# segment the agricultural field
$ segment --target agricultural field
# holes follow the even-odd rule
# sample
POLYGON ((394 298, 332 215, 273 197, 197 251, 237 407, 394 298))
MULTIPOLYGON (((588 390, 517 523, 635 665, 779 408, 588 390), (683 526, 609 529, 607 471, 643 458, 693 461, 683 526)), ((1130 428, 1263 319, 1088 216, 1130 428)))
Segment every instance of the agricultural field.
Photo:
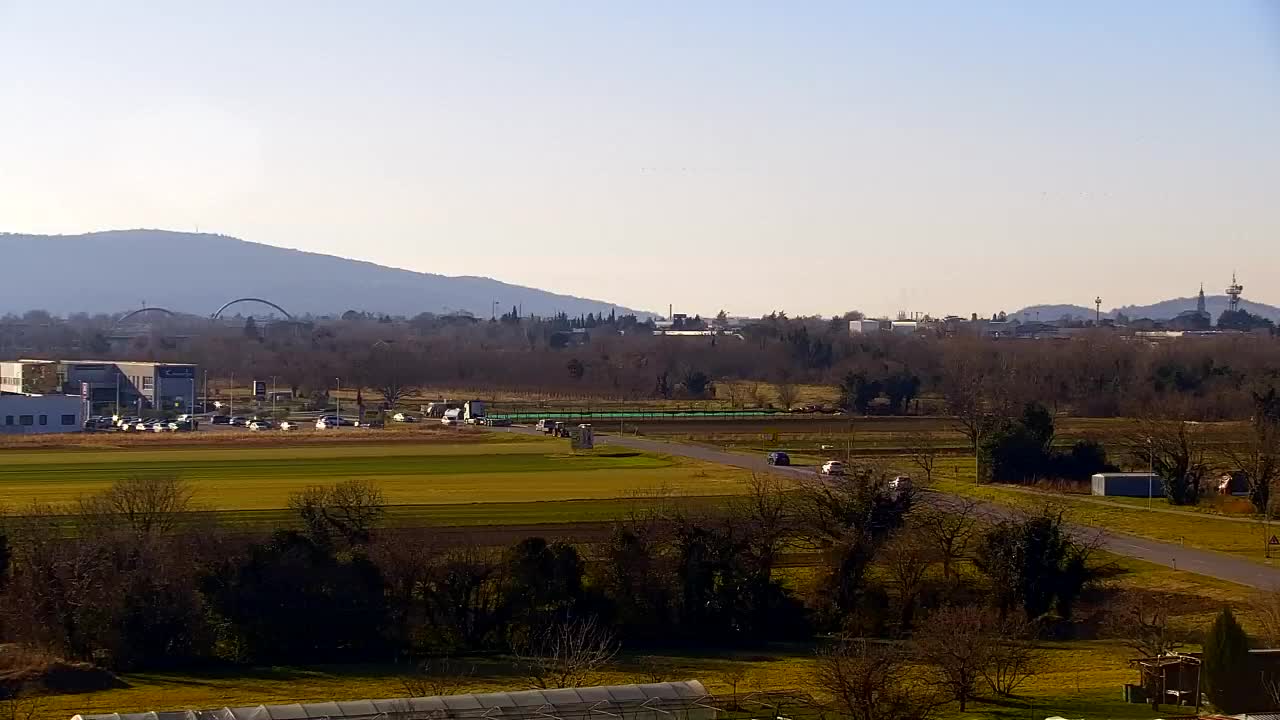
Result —
POLYGON ((283 518, 290 494, 309 486, 359 478, 376 481, 390 507, 391 524, 529 524, 542 522, 605 521, 625 515, 633 499, 661 495, 715 497, 741 492, 744 472, 669 456, 603 449, 574 453, 563 440, 476 433, 482 440, 466 442, 283 442, 275 435, 272 445, 228 442, 170 447, 137 443, 126 446, 3 450, 0 466, 0 495, 10 507, 18 510, 35 502, 60 505, 108 487, 113 481, 132 476, 175 476, 192 483, 195 506, 234 522, 266 523, 283 518))

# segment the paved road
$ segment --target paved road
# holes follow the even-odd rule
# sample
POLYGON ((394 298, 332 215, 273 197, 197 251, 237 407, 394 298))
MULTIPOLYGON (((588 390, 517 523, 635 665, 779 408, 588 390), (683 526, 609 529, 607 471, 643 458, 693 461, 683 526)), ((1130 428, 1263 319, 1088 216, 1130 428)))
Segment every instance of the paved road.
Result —
MULTIPOLYGON (((1271 589, 1280 587, 1280 571, 1276 567, 1215 552, 1196 549, 1087 526, 1073 526, 1072 530, 1080 536, 1094 541, 1100 549, 1179 570, 1187 571, 1256 588, 1271 589)), ((728 452, 708 447, 625 436, 596 436, 599 444, 616 445, 638 450, 679 456, 736 467, 756 472, 774 472, 797 477, 813 477, 813 470, 796 467, 780 468, 768 465, 763 457, 728 452)), ((993 503, 983 503, 982 508, 986 516, 995 519, 1012 516, 1015 511, 993 503)), ((943 506, 956 501, 943 494, 929 493, 930 502, 943 506)))

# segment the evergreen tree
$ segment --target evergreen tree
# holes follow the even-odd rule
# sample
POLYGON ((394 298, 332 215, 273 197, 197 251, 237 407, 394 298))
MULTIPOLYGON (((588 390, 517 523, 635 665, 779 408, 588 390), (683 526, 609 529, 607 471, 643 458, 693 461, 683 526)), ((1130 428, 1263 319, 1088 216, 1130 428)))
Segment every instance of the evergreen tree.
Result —
POLYGON ((1202 673, 1204 689, 1213 705, 1223 713, 1232 714, 1248 710, 1250 700, 1248 662, 1249 638, 1228 607, 1223 610, 1216 619, 1204 644, 1202 673))

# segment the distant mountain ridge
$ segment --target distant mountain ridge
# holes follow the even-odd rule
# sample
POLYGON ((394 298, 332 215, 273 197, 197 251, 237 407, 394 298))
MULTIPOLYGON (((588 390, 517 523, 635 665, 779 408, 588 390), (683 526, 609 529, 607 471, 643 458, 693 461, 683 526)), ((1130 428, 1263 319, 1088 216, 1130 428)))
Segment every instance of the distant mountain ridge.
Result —
MULTIPOLYGON (((653 315, 598 300, 580 298, 473 276, 445 276, 382 266, 373 263, 255 243, 227 236, 154 230, 124 230, 60 236, 0 234, 0 256, 9 270, 0 282, 0 313, 41 309, 61 315, 74 312, 109 313, 139 308, 144 298, 148 306, 207 316, 228 301, 247 296, 270 300, 294 315, 336 315, 348 310, 411 316, 423 312, 443 313, 463 311, 488 319, 495 308, 499 314, 521 306, 523 313, 547 316, 561 311, 571 316, 589 313, 653 315)), ((248 305, 231 309, 258 315, 270 312, 261 306, 248 305)))
MULTIPOLYGON (((1114 318, 1118 312, 1131 319, 1169 320, 1184 311, 1196 309, 1198 299, 1193 296, 1161 301, 1150 305, 1129 305, 1102 312, 1102 318, 1114 318)), ((1095 318, 1095 308, 1068 304, 1031 305, 1014 313, 1014 317, 1023 320, 1039 318, 1041 322, 1052 322, 1067 316, 1077 319, 1089 320, 1095 318)), ((1239 302, 1242 310, 1280 323, 1280 307, 1243 299, 1239 302)), ((1222 312, 1227 309, 1229 298, 1225 295, 1206 295, 1206 310, 1215 322, 1222 312)))

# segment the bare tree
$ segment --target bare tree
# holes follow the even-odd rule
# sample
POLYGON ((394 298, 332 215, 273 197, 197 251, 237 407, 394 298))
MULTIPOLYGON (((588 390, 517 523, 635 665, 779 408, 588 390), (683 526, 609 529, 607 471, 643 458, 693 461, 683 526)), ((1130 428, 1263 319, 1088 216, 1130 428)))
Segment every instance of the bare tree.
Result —
POLYGON ((475 673, 475 666, 465 664, 447 656, 424 661, 417 666, 415 674, 401 677, 401 685, 410 697, 430 697, 456 694, 465 688, 475 673))
POLYGON ((422 369, 418 356, 410 350, 400 346, 378 341, 370 350, 366 358, 359 366, 358 376, 381 395, 387 408, 391 408, 415 391, 422 379, 422 369))
POLYGON ((536 632, 513 649, 518 664, 533 687, 542 689, 576 687, 590 685, 601 669, 616 656, 619 646, 611 632, 593 618, 583 620, 575 620, 551 625, 540 632, 536 632))
MULTIPOLYGON (((1104 627, 1108 633, 1145 658, 1158 657, 1177 650, 1186 642, 1185 634, 1170 626, 1170 599, 1164 595, 1143 592, 1123 594, 1110 608, 1104 627)), ((1265 627, 1267 623, 1264 606, 1258 605, 1260 623, 1265 627)), ((1275 608, 1280 611, 1280 604, 1275 608)))
POLYGON ((139 537, 149 537, 171 532, 181 516, 191 510, 193 490, 189 483, 175 476, 132 476, 116 482, 109 489, 80 500, 80 509, 83 516, 110 516, 110 523, 117 525, 122 524, 139 537))
POLYGON ((299 515, 312 537, 318 541, 327 541, 331 532, 336 532, 352 545, 366 543, 371 538, 373 530, 385 514, 385 499, 377 485, 369 480, 358 479, 341 482, 331 486, 311 486, 289 496, 289 506, 299 515))
POLYGON ((779 402, 784 410, 790 410, 798 400, 799 391, 796 385, 788 380, 781 380, 775 386, 775 392, 779 402))
POLYGON ((923 473, 926 484, 930 484, 938 456, 939 450, 931 434, 921 431, 916 431, 908 434, 905 439, 905 447, 909 461, 923 473))
POLYGON ((637 678, 642 683, 662 683, 670 680, 670 668, 658 658, 650 655, 638 657, 637 664, 637 678))
POLYGON ((989 610, 984 613, 984 625, 988 637, 987 654, 987 663, 980 671, 992 691, 1001 696, 1010 697, 1017 689, 1040 670, 1044 660, 1043 655, 1031 642, 1034 626, 1021 615, 1011 613, 1002 617, 997 613, 989 610))
POLYGON ((1178 505, 1195 504, 1199 499, 1203 490, 1202 483, 1210 469, 1205 459, 1204 443, 1195 432, 1195 424, 1186 422, 1160 420, 1147 418, 1142 420, 1137 431, 1128 437, 1126 443, 1135 461, 1147 460, 1162 480, 1166 496, 1171 504, 1178 505))
POLYGON ((988 421, 988 415, 984 405, 983 392, 987 377, 976 361, 976 352, 961 350, 946 356, 941 390, 949 413, 955 421, 957 428, 967 439, 971 451, 976 454, 980 437, 988 421))
POLYGON ((747 393, 747 399, 751 402, 751 406, 757 408, 764 407, 767 401, 764 393, 762 384, 759 382, 753 382, 748 386, 747 393))
POLYGON ((968 702, 975 697, 977 686, 990 662, 990 639, 984 625, 984 611, 977 607, 947 607, 934 612, 926 623, 917 628, 914 638, 915 647, 921 661, 935 667, 938 673, 937 685, 959 704, 961 712, 965 711, 968 702))
POLYGON ((1254 616, 1260 628, 1258 635, 1265 642, 1267 647, 1280 647, 1280 586, 1270 590, 1259 592, 1252 599, 1250 604, 1254 616))
POLYGON ((942 704, 942 698, 931 688, 918 682, 919 673, 909 671, 907 654, 895 646, 873 643, 866 640, 841 639, 818 652, 814 681, 832 695, 837 714, 852 720, 928 720, 942 704))
POLYGON ((739 693, 739 687, 744 684, 749 675, 748 667, 742 664, 735 664, 725 669, 721 673, 724 683, 730 686, 733 696, 733 710, 740 710, 741 708, 738 703, 739 693))
POLYGON ((892 585, 897 592, 900 604, 900 625, 904 631, 911 627, 917 603, 924 586, 925 579, 937 556, 934 547, 920 530, 909 526, 894 535, 881 551, 884 567, 892 585))
POLYGON ((1223 451, 1232 469, 1241 473, 1248 479, 1250 500, 1258 512, 1269 513, 1272 506, 1272 492, 1276 482, 1280 477, 1280 398, 1273 387, 1266 394, 1253 393, 1254 411, 1249 432, 1243 435, 1240 443, 1224 443, 1223 451))
POLYGON ((955 562, 965 556, 970 541, 977 525, 979 503, 976 499, 961 497, 947 499, 948 504, 946 508, 932 508, 926 509, 914 516, 912 521, 932 542, 941 562, 945 579, 951 579, 955 562))
POLYGON ((6 687, 0 686, 0 720, 34 720, 43 715, 43 699, 40 694, 26 687, 6 687))
POLYGON ((752 550, 765 571, 770 571, 783 543, 794 529, 785 487, 778 476, 766 473, 761 475, 752 475, 748 482, 748 493, 736 502, 734 510, 753 527, 754 531, 750 534, 752 550))

